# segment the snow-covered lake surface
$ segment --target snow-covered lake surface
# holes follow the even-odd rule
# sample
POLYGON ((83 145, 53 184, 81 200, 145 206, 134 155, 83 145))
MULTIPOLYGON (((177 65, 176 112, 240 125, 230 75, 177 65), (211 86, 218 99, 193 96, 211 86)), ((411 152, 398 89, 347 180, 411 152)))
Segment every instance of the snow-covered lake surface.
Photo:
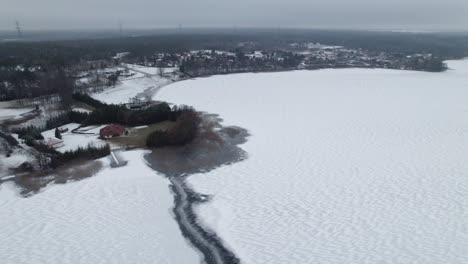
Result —
POLYGON ((34 263, 66 264, 71 263, 164 263, 168 264, 179 263, 200 263, 200 257, 195 249, 190 247, 182 236, 172 215, 173 199, 168 187, 169 181, 146 166, 143 157, 144 151, 129 151, 121 154, 129 163, 125 168, 109 169, 107 158, 102 161, 107 164, 103 170, 93 177, 77 182, 50 186, 40 193, 28 198, 21 198, 13 185, 8 183, 0 186, 0 258, 2 263, 9 264, 34 263))
POLYGON ((199 110, 220 114, 226 125, 237 125, 248 129, 252 135, 247 143, 242 146, 249 154, 248 160, 210 172, 189 177, 189 182, 197 192, 213 195, 213 200, 200 206, 197 211, 205 224, 216 232, 244 263, 442 263, 468 263, 468 65, 468 60, 449 62, 450 71, 439 73, 362 69, 303 71, 280 73, 226 75, 180 82, 164 87, 156 98, 178 104, 192 105, 199 110))

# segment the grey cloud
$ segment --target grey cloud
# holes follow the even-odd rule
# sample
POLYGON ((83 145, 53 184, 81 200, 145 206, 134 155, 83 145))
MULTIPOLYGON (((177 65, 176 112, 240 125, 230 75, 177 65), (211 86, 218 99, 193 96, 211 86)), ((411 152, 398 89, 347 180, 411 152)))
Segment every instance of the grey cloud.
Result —
POLYGON ((286 1, 246 0, 229 1, 223 0, 177 0, 173 1, 147 0, 82 0, 78 1, 66 0, 0 0, 0 29, 11 29, 15 20, 19 20, 25 29, 100 29, 116 27, 118 20, 122 20, 125 26, 131 28, 141 28, 172 27, 179 24, 186 26, 230 27, 234 25, 241 27, 275 27, 279 25, 287 27, 390 29, 464 30, 468 24, 468 1, 464 0, 313 0, 290 0, 286 1))

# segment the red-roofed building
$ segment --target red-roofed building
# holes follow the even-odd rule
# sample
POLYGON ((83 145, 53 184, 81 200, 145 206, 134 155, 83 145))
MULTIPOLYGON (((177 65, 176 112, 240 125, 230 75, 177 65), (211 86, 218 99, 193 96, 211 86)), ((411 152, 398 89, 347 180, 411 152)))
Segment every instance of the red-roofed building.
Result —
POLYGON ((109 138, 121 136, 128 133, 125 127, 124 127, 120 125, 113 125, 115 124, 104 127, 105 128, 100 129, 99 133, 101 138, 109 138))
POLYGON ((50 138, 46 141, 46 145, 49 147, 54 148, 58 148, 64 146, 64 142, 62 140, 54 138, 50 138))

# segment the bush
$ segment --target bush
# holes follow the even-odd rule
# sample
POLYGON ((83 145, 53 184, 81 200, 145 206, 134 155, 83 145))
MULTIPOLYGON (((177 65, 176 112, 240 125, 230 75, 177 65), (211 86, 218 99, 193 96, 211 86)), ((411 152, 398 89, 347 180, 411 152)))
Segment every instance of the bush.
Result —
POLYGON ((17 133, 19 137, 20 138, 26 140, 43 140, 44 138, 40 132, 44 130, 34 126, 30 126, 28 127, 19 129, 14 133, 17 133))

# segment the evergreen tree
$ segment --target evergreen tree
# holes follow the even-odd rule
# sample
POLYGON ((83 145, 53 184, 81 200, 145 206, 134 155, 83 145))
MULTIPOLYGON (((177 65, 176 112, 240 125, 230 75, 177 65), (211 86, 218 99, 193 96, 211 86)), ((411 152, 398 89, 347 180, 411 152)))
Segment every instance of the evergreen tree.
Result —
POLYGON ((60 132, 58 128, 56 128, 55 131, 55 137, 58 139, 62 139, 61 133, 60 132))

